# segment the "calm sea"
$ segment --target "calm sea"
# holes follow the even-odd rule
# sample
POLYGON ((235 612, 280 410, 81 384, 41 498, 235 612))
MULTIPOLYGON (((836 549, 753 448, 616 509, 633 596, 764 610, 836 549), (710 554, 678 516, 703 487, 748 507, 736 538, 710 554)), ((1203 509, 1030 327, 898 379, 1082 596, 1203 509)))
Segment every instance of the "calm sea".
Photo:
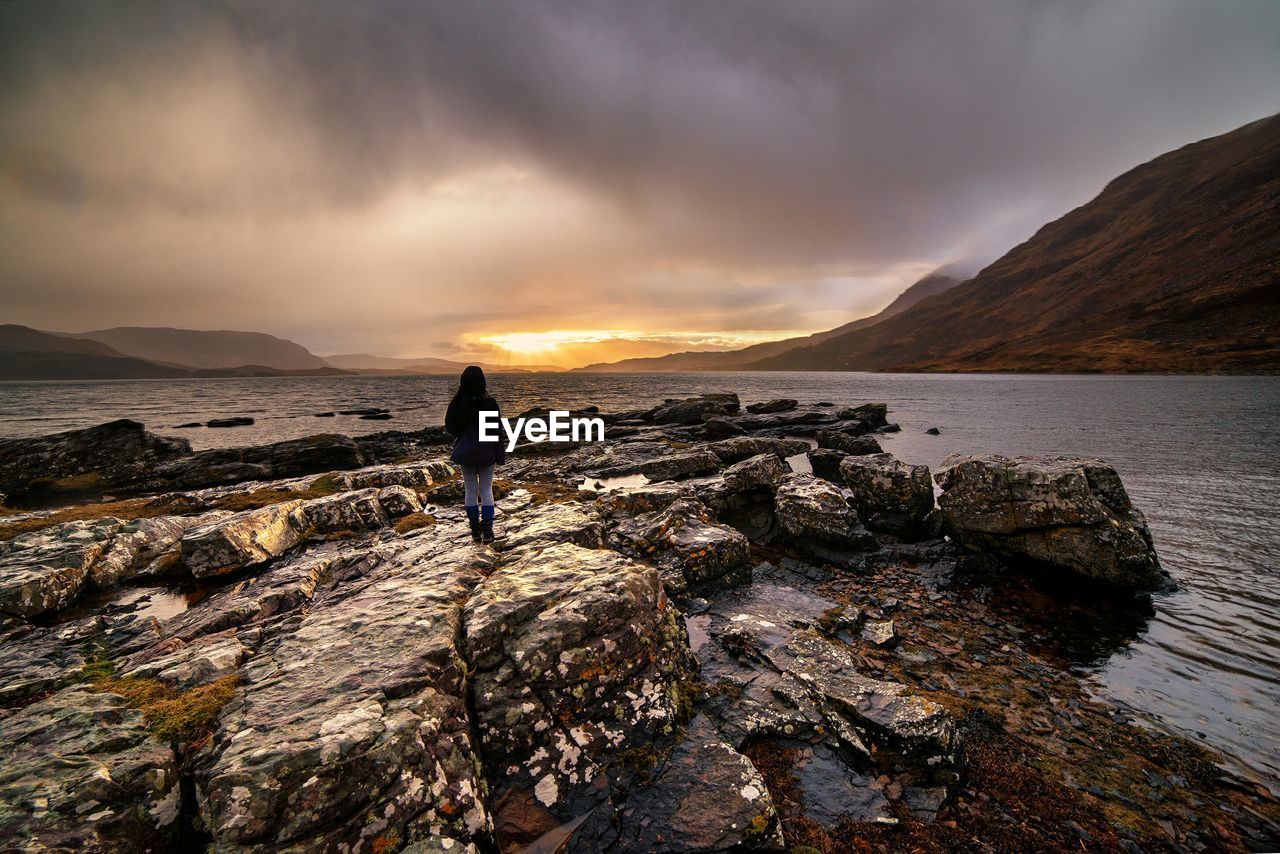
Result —
MULTIPOLYGON (((630 375, 497 375, 490 382, 508 414, 538 404, 567 408, 595 404, 606 410, 634 408, 703 391, 737 391, 745 402, 784 396, 807 401, 885 401, 904 430, 883 440, 887 450, 910 462, 935 466, 948 452, 1063 453, 1096 456, 1115 464, 1136 504, 1147 514, 1161 558, 1181 590, 1157 597, 1155 618, 1075 644, 1081 626, 1064 627, 1063 638, 1106 693, 1141 711, 1156 724, 1196 738, 1226 754, 1228 766, 1280 790, 1280 457, 1280 378, 838 374, 834 373, 738 374, 703 373, 630 375), (937 426, 941 436, 925 436, 924 429, 937 426)), ((333 430, 352 434, 441 423, 452 377, 340 377, 0 384, 0 437, 36 435, 130 416, 157 430, 187 437, 198 448, 257 443, 333 430), (173 431, 176 424, 234 415, 253 416, 253 427, 173 431), (362 421, 353 416, 319 419, 313 413, 366 407, 388 407, 395 417, 389 422, 362 421)))

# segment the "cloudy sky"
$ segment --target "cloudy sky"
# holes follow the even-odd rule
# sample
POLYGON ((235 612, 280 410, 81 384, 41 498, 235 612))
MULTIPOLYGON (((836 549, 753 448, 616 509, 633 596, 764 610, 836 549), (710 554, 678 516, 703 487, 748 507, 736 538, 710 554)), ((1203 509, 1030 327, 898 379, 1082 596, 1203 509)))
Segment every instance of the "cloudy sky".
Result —
POLYGON ((823 329, 878 310, 915 279, 943 264, 975 269, 1094 194, 1113 176, 1157 154, 1280 110, 1280 2, 1129 0, 918 2, 428 2, 424 0, 210 0, 203 2, 4 0, 0 15, 0 321, 73 332, 124 324, 253 329, 296 339, 318 353, 364 352, 564 363, 731 345, 823 329))

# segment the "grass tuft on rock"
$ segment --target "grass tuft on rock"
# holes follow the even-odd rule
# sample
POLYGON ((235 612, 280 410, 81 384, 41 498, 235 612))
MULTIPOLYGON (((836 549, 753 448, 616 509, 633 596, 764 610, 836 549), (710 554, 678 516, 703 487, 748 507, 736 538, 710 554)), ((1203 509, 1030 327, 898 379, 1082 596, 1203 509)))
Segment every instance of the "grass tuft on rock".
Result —
POLYGON ((212 733, 219 711, 234 696, 240 677, 234 674, 188 690, 179 690, 157 679, 148 677, 117 677, 112 662, 102 660, 87 662, 81 673, 93 691, 121 695, 131 707, 141 711, 148 727, 158 739, 171 742, 200 743, 212 733))
POLYGON ((434 515, 418 512, 404 516, 395 523, 394 530, 401 535, 430 526, 435 525, 437 521, 434 515))

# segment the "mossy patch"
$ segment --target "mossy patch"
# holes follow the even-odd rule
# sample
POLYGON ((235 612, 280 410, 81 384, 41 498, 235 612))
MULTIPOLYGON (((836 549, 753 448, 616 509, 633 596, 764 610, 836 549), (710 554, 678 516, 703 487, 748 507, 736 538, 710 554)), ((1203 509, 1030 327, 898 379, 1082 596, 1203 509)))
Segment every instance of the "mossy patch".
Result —
POLYGON ((179 690, 157 679, 146 677, 117 677, 112 662, 93 659, 82 668, 82 675, 93 691, 121 695, 130 706, 142 712, 148 728, 159 739, 172 742, 200 743, 212 733, 219 711, 234 696, 240 677, 234 674, 188 690, 179 690))
POLYGON ((418 512, 404 516, 395 523, 394 530, 401 535, 430 526, 435 525, 437 521, 434 515, 418 512))

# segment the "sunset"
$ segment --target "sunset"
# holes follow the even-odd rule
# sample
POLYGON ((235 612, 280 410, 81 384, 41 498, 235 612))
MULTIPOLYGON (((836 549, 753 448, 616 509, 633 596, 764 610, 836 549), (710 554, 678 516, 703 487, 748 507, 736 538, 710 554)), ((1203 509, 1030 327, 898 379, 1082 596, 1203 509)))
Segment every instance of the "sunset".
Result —
POLYGON ((468 0, 0 0, 0 852, 123 854, 563 854, 1280 851, 1280 4, 1272 0, 468 0))

